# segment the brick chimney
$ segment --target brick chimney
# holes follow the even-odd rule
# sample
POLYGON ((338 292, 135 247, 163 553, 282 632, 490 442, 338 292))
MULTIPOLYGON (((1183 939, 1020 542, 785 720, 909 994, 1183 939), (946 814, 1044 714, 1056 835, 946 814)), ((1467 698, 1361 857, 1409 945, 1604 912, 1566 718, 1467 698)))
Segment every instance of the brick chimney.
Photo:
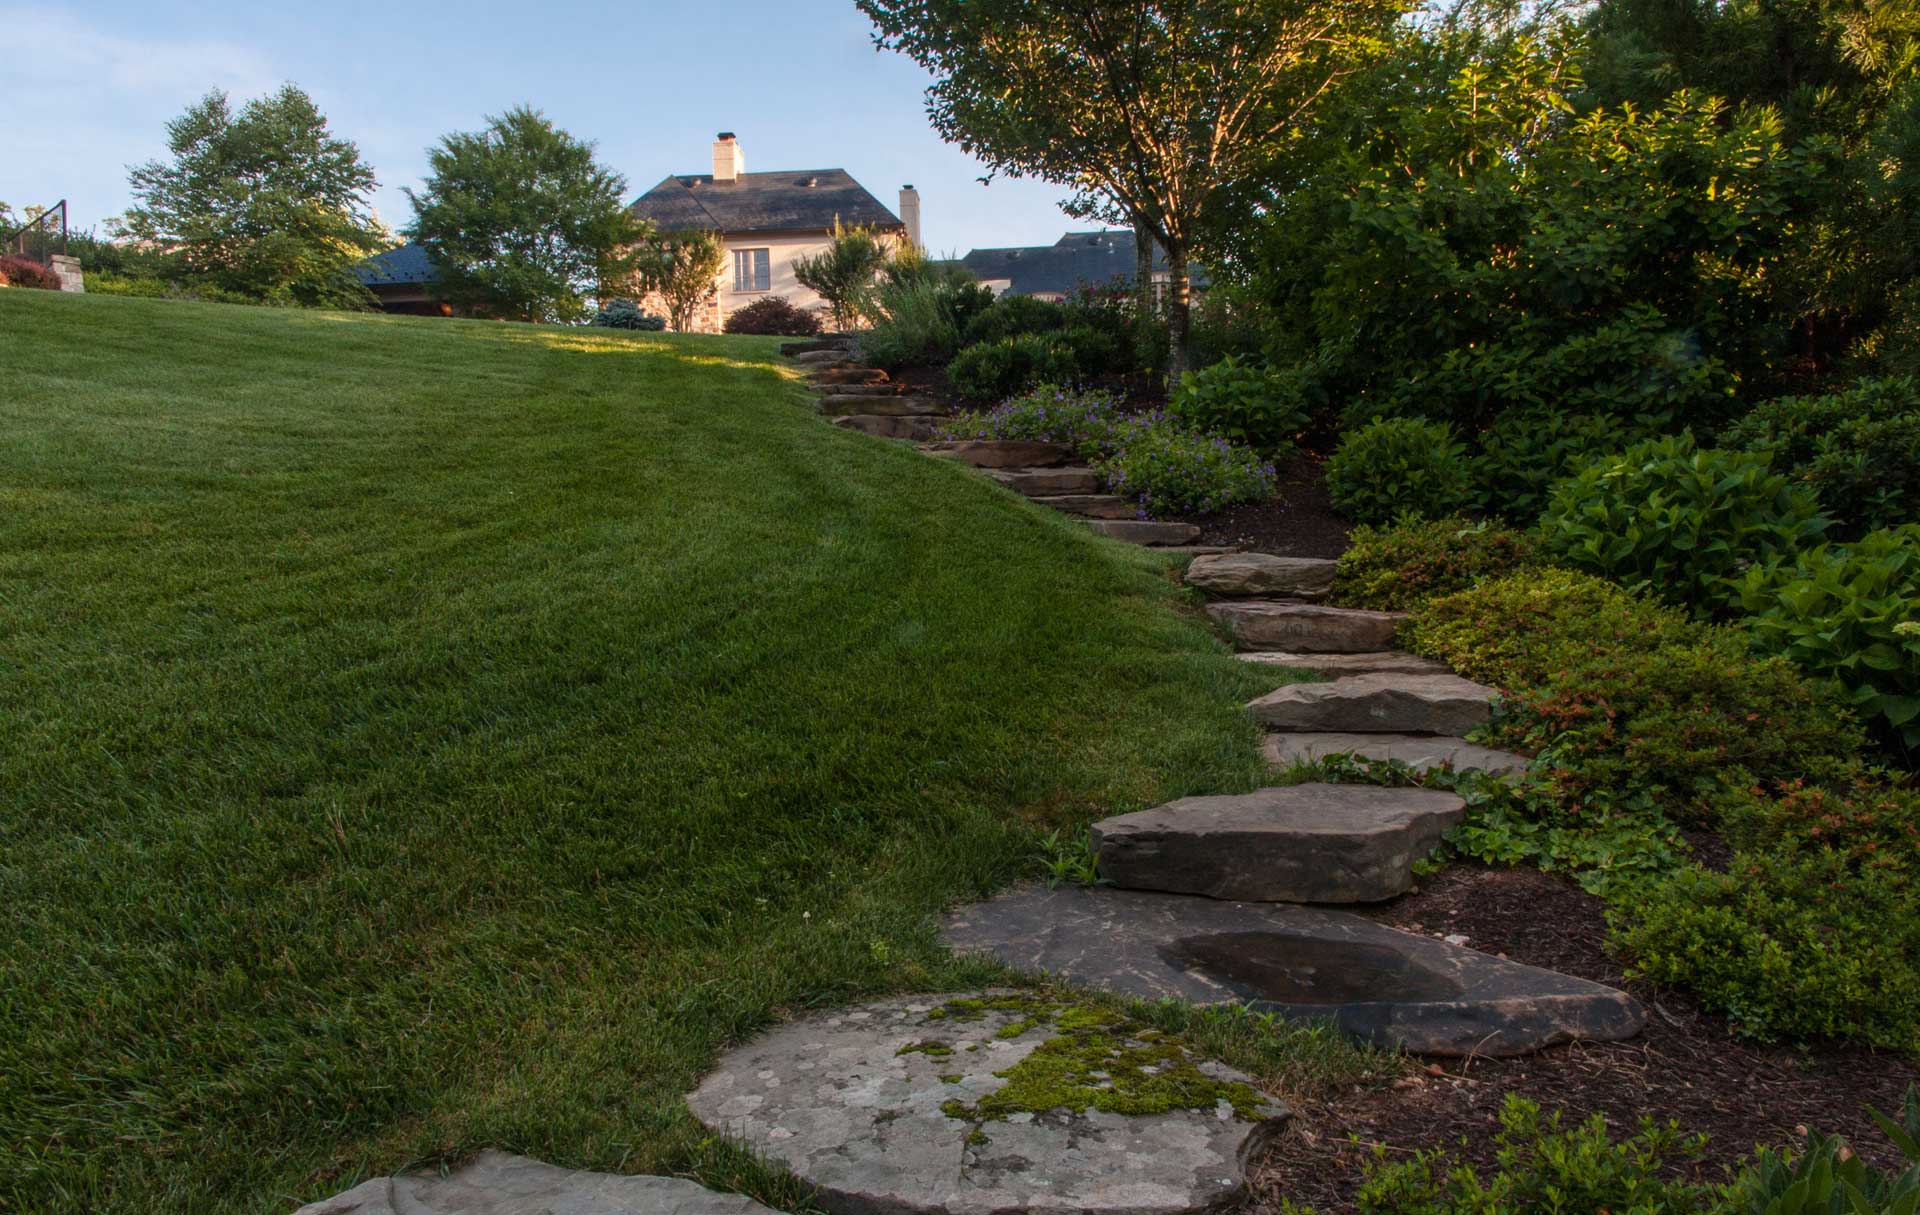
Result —
POLYGON ((919 193, 912 184, 906 184, 900 191, 898 213, 906 228, 907 236, 915 248, 923 248, 921 232, 921 199, 919 193))
POLYGON ((713 178, 715 182, 733 182, 745 172, 744 153, 733 132, 721 132, 713 146, 713 178))

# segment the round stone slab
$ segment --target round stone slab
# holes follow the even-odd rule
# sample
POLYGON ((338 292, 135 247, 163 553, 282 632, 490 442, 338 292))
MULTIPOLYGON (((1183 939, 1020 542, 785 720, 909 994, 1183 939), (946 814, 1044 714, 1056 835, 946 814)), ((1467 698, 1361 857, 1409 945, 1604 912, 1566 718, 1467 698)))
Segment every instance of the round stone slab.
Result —
POLYGON ((860 1215, 900 1212, 982 1215, 1011 1211, 1153 1215, 1218 1209, 1244 1196, 1246 1162, 1267 1142, 1289 1112, 1238 1072, 1190 1054, 1184 1045, 1095 1007, 1060 1004, 1025 993, 987 992, 967 995, 906 998, 815 1016, 787 1025, 728 1054, 687 1101, 701 1122, 785 1167, 817 1190, 816 1200, 829 1211, 860 1215))
POLYGON ((1464 800, 1446 791, 1351 784, 1311 783, 1261 789, 1248 794, 1192 797, 1098 822, 1091 828, 1101 876, 1118 886, 1259 902, 1352 903, 1385 901, 1411 889, 1413 862, 1433 849, 1447 830, 1464 818, 1464 800))
POLYGON ((771 1209, 742 1196, 716 1193, 683 1179, 652 1176, 627 1176, 562 1169, 530 1159, 497 1152, 487 1152, 448 1174, 417 1174, 371 1180, 334 1197, 300 1208, 294 1215, 776 1215, 771 1209))

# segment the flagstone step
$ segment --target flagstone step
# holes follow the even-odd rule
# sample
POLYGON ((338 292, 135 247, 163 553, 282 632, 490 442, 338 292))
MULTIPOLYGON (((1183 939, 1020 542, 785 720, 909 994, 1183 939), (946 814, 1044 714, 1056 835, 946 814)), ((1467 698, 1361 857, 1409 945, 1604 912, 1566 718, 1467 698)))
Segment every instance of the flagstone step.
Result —
POLYGON ((1262 744, 1265 756, 1275 767, 1284 768, 1338 756, 1402 763, 1421 773, 1445 766, 1457 772, 1481 771, 1502 777, 1523 772, 1530 763, 1527 757, 1474 744, 1457 737, 1425 735, 1300 732, 1269 733, 1262 744))
POLYGON ((1400 651, 1379 651, 1347 654, 1299 653, 1284 651, 1250 651, 1237 653, 1235 658, 1251 664, 1279 666, 1306 671, 1329 677, 1371 673, 1422 674, 1449 674, 1451 670, 1445 663, 1400 651))
POLYGON ((1048 467, 1068 465, 1077 454, 1073 448, 1060 444, 1023 440, 953 440, 922 445, 921 450, 936 457, 954 459, 977 467, 993 469, 1048 467))
POLYGON ((609 1174, 565 1169, 505 1153, 489 1151, 444 1175, 432 1171, 371 1180, 327 1200, 303 1206, 294 1215, 605 1215, 776 1215, 771 1209, 741 1195, 716 1193, 690 1181, 672 1177, 609 1174))
POLYGON ((819 391, 826 395, 844 397, 886 397, 900 394, 904 385, 891 382, 879 382, 877 383, 843 384, 834 384, 819 386, 819 391))
POLYGON ((1347 1035, 1383 1046, 1439 1056, 1515 1056, 1569 1041, 1611 1041, 1633 1037, 1644 1025, 1644 1012, 1629 995, 1605 986, 1389 928, 1347 911, 1287 904, 1257 904, 1108 888, 1029 886, 954 912, 943 925, 942 940, 958 952, 985 955, 1015 969, 1151 1001, 1173 998, 1201 1005, 1242 1004, 1304 1022, 1330 1020, 1347 1035))
POLYGON ((1045 1215, 1177 1215, 1225 1210, 1246 1197, 1246 1169, 1291 1114, 1245 1075, 1200 1055, 1178 1038, 1151 1031, 1104 1009, 1007 989, 899 999, 807 1016, 726 1053, 686 1102, 709 1130, 790 1173, 833 1215, 1002 1215, 1013 1211, 1045 1215), (1136 1086, 1157 1081, 1150 1112, 1141 1112, 1136 1086))
POLYGON ((1230 633, 1238 649, 1328 653, 1364 653, 1390 649, 1396 631, 1405 614, 1334 608, 1309 604, 1253 600, 1213 602, 1206 607, 1210 616, 1230 633))
POLYGON ((1202 531, 1199 527, 1183 523, 1142 520, 1088 519, 1088 525, 1108 537, 1149 547, 1184 544, 1198 537, 1202 531))
POLYGON ((845 349, 824 349, 799 354, 792 357, 794 364, 803 368, 819 370, 852 367, 857 365, 845 349))
POLYGON ((1183 798, 1148 810, 1108 818, 1092 825, 1100 877, 1120 887, 1258 902, 1347 903, 1380 902, 1404 893, 1413 886, 1412 865, 1439 844, 1443 833, 1464 818, 1465 801, 1441 790, 1354 784, 1307 784, 1261 789, 1249 794, 1183 798))
POLYGON ((1258 553, 1243 552, 1195 559, 1188 567, 1184 576, 1185 583, 1210 595, 1224 597, 1277 597, 1289 599, 1314 600, 1324 598, 1331 588, 1337 562, 1329 559, 1284 557, 1258 553))
POLYGON ((872 385, 890 383, 887 372, 877 369, 854 367, 844 367, 815 371, 808 377, 814 385, 872 385))
POLYGON ((790 359, 800 355, 824 351, 846 351, 852 348, 852 339, 845 337, 824 337, 822 338, 784 342, 779 348, 781 354, 790 359))
POLYGON ((905 416, 935 417, 947 415, 950 411, 943 403, 928 398, 899 395, 886 396, 833 394, 820 397, 819 412, 830 415, 905 416))
POLYGON ((1101 479, 1090 467, 1061 467, 1054 468, 989 469, 989 475, 1007 487, 1028 496, 1043 496, 1098 493, 1101 479))
POLYGON ((1070 514, 1099 519, 1133 519, 1138 513, 1138 506, 1130 500, 1114 495, 1092 494, 1068 494, 1064 495, 1032 497, 1033 502, 1070 514))
POLYGON ((1329 682, 1289 684, 1251 702, 1248 707, 1257 721, 1275 731, 1303 732, 1463 735, 1488 721, 1497 690, 1454 675, 1365 674, 1343 677, 1329 682))
POLYGON ((926 418, 877 415, 852 415, 832 418, 832 423, 837 426, 884 438, 923 441, 931 437, 933 430, 933 423, 926 418))

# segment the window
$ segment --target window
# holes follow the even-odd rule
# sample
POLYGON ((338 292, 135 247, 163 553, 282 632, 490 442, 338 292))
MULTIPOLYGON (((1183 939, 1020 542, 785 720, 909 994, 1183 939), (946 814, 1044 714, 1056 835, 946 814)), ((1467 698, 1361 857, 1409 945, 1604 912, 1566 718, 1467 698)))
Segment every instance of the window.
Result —
POLYGON ((770 290, 770 250, 765 248, 735 250, 733 254, 734 264, 734 291, 739 292, 764 292, 770 290))

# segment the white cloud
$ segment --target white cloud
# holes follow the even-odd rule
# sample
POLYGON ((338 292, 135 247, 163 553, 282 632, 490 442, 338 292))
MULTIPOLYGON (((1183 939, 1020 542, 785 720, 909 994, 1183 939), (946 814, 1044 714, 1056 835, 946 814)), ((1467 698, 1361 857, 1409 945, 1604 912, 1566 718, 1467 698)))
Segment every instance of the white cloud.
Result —
POLYGON ((100 89, 151 96, 199 95, 216 86, 243 97, 266 91, 279 84, 266 57, 249 47, 224 39, 145 37, 75 13, 45 6, 0 5, 0 28, 7 29, 9 43, 33 50, 11 58, 10 67, 23 75, 28 86, 58 84, 63 105, 72 105, 76 96, 98 98, 100 89))

